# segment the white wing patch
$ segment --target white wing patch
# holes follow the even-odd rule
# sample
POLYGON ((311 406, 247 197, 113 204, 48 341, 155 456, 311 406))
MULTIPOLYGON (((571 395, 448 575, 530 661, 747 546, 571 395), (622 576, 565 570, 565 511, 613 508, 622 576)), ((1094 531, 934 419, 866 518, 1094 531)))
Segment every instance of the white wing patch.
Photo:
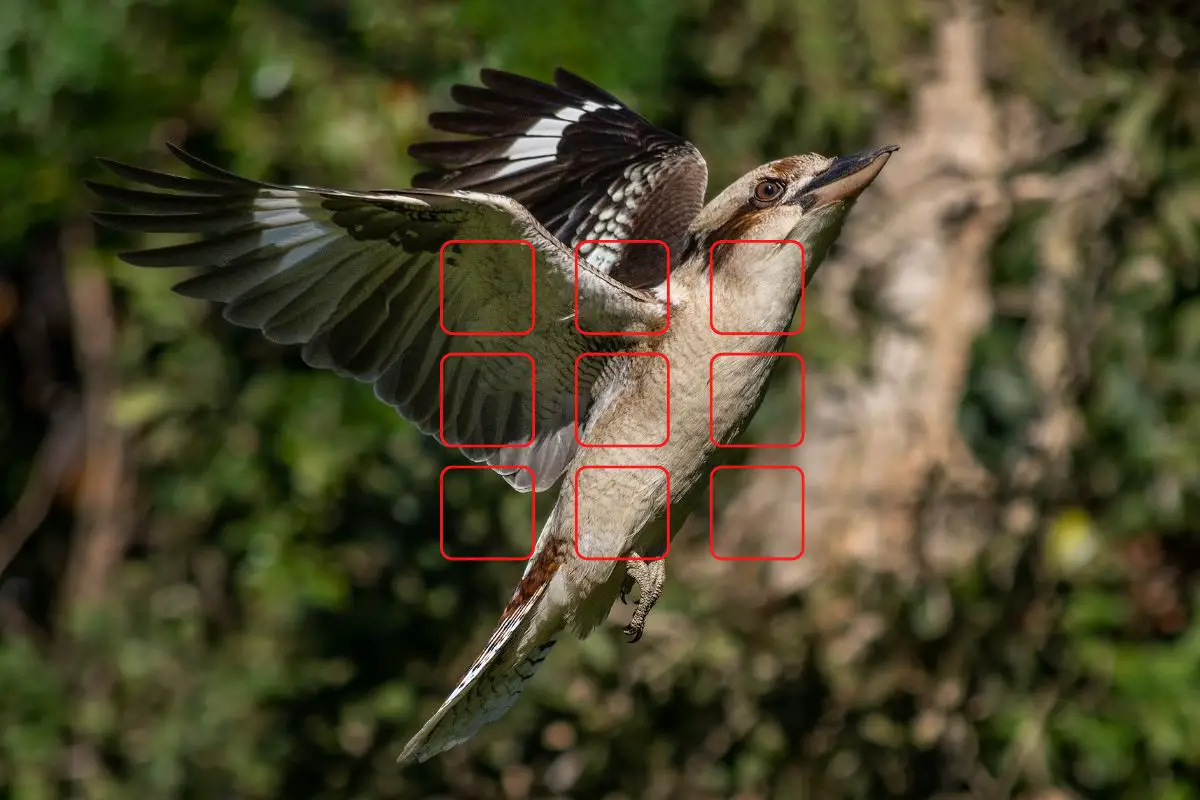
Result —
MULTIPOLYGON (((635 164, 625 169, 621 180, 613 183, 605 195, 593 205, 589 213, 591 223, 582 239, 589 240, 621 240, 629 238, 636 210, 644 195, 655 187, 650 172, 643 164, 635 164)), ((598 243, 589 241, 580 245, 580 253, 594 266, 606 272, 621 259, 621 245, 614 243, 598 243)))
POLYGON ((488 171, 482 179, 495 180, 555 161, 561 137, 571 124, 577 122, 586 114, 605 108, 619 110, 621 106, 612 104, 602 105, 592 101, 585 101, 578 107, 563 107, 555 110, 553 118, 540 118, 495 159, 500 165, 488 171))
POLYGON ((571 122, 575 122, 579 120, 586 114, 605 108, 616 110, 621 110, 622 106, 615 104, 602 104, 592 101, 585 101, 577 107, 564 107, 555 112, 555 116, 561 119, 571 122))
POLYGON ((489 179, 494 179, 521 172, 540 165, 554 162, 556 157, 553 153, 536 157, 520 156, 515 156, 510 152, 506 152, 504 158, 508 159, 496 169, 490 173, 489 179))

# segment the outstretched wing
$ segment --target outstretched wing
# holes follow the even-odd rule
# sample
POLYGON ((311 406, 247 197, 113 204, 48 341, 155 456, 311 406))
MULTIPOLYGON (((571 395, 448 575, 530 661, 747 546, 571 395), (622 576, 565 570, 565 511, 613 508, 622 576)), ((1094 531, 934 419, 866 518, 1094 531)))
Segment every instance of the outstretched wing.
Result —
POLYGON ((409 154, 436 167, 413 178, 415 186, 438 189, 466 189, 506 195, 522 203, 552 234, 601 269, 630 286, 644 288, 664 282, 662 248, 580 243, 598 239, 621 240, 644 239, 665 241, 673 253, 682 245, 682 236, 703 205, 708 171, 700 152, 686 140, 657 127, 600 88, 563 69, 556 70, 554 86, 497 70, 481 70, 482 87, 455 85, 451 97, 467 110, 431 114, 429 123, 437 130, 476 137, 464 140, 420 143, 409 147, 409 154))
MULTIPOLYGON (((225 303, 224 316, 236 325, 259 329, 274 343, 303 345, 302 356, 309 365, 374 384, 375 394, 429 434, 439 434, 473 460, 491 465, 519 490, 545 489, 559 477, 577 446, 572 433, 575 359, 581 352, 608 347, 619 350, 622 336, 588 341, 575 329, 575 265, 572 255, 512 199, 482 193, 409 191, 356 192, 262 183, 234 176, 172 147, 173 153, 205 178, 185 178, 103 160, 114 174, 150 189, 89 183, 91 190, 135 213, 98 212, 99 223, 131 231, 200 234, 198 241, 122 254, 130 264, 152 267, 195 266, 209 268, 175 287, 182 295, 225 303), (503 240, 510 244, 446 244, 457 240, 503 240)), ((665 310, 659 302, 581 263, 577 280, 584 329, 645 331, 661 329, 665 310)), ((600 358, 580 362, 580 416, 586 417, 600 358)))

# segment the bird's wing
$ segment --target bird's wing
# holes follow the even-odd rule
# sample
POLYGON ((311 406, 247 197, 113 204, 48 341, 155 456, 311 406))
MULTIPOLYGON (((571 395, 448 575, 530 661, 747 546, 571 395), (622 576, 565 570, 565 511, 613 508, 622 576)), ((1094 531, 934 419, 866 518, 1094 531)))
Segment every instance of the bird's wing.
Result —
POLYGON ((614 244, 580 244, 590 240, 661 240, 673 251, 682 245, 682 235, 702 207, 707 185, 707 167, 699 151, 686 140, 657 127, 603 90, 564 69, 556 70, 554 86, 510 73, 487 69, 481 71, 482 86, 455 85, 451 97, 466 110, 432 113, 430 123, 436 130, 475 137, 470 139, 419 143, 409 147, 410 154, 435 168, 414 177, 414 186, 438 189, 465 189, 501 194, 520 201, 554 235, 599 268, 632 287, 646 288, 664 282, 661 247, 624 247, 614 244))
MULTIPOLYGON (((573 433, 576 356, 590 350, 621 349, 622 336, 585 338, 575 329, 575 264, 571 253, 511 198, 472 192, 384 191, 357 192, 262 183, 237 177, 172 147, 176 157, 206 177, 184 178, 108 161, 101 162, 115 174, 148 189, 88 184, 94 192, 131 212, 98 212, 100 224, 138 232, 199 234, 198 241, 123 254, 130 264, 153 267, 194 266, 208 268, 175 287, 183 295, 224 303, 224 318, 240 326, 259 329, 273 342, 300 345, 307 364, 374 384, 375 394, 425 431, 461 448, 471 460, 490 464, 520 491, 545 489, 557 480, 577 447, 573 433), (521 240, 515 244, 446 244, 457 240, 521 240)), ((581 261, 578 272, 578 303, 585 331, 661 330, 666 308, 650 295, 630 289, 581 261)), ((583 359, 579 364, 580 425, 584 424, 602 359, 583 359)))

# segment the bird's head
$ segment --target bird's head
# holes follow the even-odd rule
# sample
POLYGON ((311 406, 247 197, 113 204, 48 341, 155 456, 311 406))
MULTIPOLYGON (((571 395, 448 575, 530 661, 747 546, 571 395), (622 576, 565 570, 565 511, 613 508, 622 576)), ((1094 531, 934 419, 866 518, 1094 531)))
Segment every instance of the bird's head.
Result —
POLYGON ((740 296, 741 301, 752 301, 745 293, 763 294, 762 302, 743 302, 746 310, 778 305, 786 307, 788 301, 814 273, 838 234, 849 211, 861 192, 878 176, 897 146, 886 145, 850 155, 831 158, 815 154, 791 156, 762 165, 733 183, 705 207, 692 226, 697 244, 712 252, 713 280, 717 291, 740 296), (717 242, 743 242, 796 241, 803 246, 804 268, 802 272, 799 248, 786 244, 722 244, 710 250, 717 242))
POLYGON ((697 219, 694 229, 707 231, 709 243, 721 240, 795 240, 804 245, 808 262, 817 262, 836 237, 849 210, 862 191, 874 181, 898 146, 886 145, 850 155, 831 158, 815 154, 791 156, 760 166, 733 183, 708 205, 697 219))

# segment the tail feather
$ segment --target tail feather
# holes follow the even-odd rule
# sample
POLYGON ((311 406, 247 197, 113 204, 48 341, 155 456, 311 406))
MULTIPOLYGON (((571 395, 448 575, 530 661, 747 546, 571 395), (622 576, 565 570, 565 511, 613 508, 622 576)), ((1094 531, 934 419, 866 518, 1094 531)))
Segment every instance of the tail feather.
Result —
POLYGON ((492 635, 484 649, 438 710, 404 748, 398 760, 402 763, 414 760, 422 762, 471 738, 479 729, 503 716, 516 700, 556 642, 553 632, 523 655, 516 649, 532 612, 547 588, 548 582, 538 587, 528 599, 503 619, 492 635))

